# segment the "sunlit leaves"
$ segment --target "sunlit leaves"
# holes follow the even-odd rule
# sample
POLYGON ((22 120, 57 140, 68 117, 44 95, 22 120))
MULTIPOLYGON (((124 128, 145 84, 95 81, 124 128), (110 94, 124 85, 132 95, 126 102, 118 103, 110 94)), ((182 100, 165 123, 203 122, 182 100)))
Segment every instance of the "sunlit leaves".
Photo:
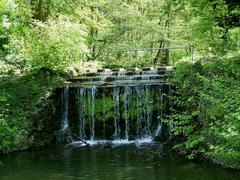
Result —
POLYGON ((87 49, 84 43, 84 34, 85 36, 84 30, 79 23, 70 22, 72 21, 66 17, 60 17, 57 19, 50 19, 44 23, 42 22, 36 21, 33 28, 26 33, 26 39, 23 44, 20 44, 22 48, 21 52, 23 53, 27 60, 27 62, 31 67, 36 69, 44 67, 55 70, 62 70, 66 67, 71 63, 80 59, 81 53, 87 49))
POLYGON ((238 73, 230 71, 233 69, 239 69, 239 65, 236 57, 229 58, 222 58, 217 61, 203 65, 202 67, 189 63, 179 63, 175 72, 172 83, 176 86, 176 94, 173 98, 174 105, 172 113, 166 122, 170 125, 173 135, 177 138, 178 142, 175 148, 186 153, 190 159, 200 155, 210 157, 217 163, 228 167, 239 168, 240 146, 239 136, 240 134, 240 108, 240 93, 239 82, 238 73))

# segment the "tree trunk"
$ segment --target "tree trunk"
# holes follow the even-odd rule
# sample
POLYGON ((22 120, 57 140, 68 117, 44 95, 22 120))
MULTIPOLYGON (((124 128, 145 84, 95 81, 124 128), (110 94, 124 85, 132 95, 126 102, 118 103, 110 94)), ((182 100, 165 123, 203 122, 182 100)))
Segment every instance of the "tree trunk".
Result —
POLYGON ((32 0, 33 10, 34 10, 33 17, 33 18, 43 22, 46 21, 48 16, 49 16, 50 12, 50 10, 51 0, 32 0))
POLYGON ((161 39, 159 49, 153 61, 154 65, 160 64, 161 65, 168 65, 169 63, 169 49, 164 49, 165 45, 164 41, 162 40, 161 39))

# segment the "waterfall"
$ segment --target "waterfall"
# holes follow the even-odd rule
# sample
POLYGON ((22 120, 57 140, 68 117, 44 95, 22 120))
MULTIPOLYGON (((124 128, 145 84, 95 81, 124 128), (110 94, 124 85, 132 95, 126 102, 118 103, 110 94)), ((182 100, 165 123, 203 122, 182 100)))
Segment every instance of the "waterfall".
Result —
POLYGON ((157 128, 154 134, 154 138, 155 137, 159 136, 160 133, 162 128, 162 123, 159 119, 163 118, 163 109, 164 111, 163 107, 164 109, 163 105, 164 101, 163 100, 164 93, 163 92, 163 88, 162 85, 159 89, 160 99, 160 107, 158 109, 160 112, 158 122, 157 128))
POLYGON ((162 124, 163 123, 159 122, 156 130, 154 136, 155 137, 159 136, 160 133, 162 128, 162 124))
POLYGON ((136 134, 137 132, 137 137, 141 137, 142 123, 142 101, 143 97, 142 94, 143 96, 142 90, 143 92, 142 86, 138 85, 136 86, 137 106, 137 129, 135 130, 137 130, 136 134))
POLYGON ((126 86, 124 90, 124 107, 125 123, 125 140, 127 140, 128 142, 129 138, 129 104, 131 93, 131 88, 128 86, 126 86))
POLYGON ((69 106, 68 105, 69 91, 69 87, 65 87, 63 88, 62 101, 63 102, 62 105, 63 105, 62 110, 62 114, 61 129, 65 130, 66 129, 68 128, 68 110, 69 106))
POLYGON ((80 137, 82 139, 86 139, 86 135, 85 131, 86 127, 86 120, 84 115, 85 109, 85 93, 84 88, 80 88, 79 91, 78 97, 79 109, 79 114, 80 122, 79 129, 80 133, 79 131, 80 137))
MULTIPOLYGON (((162 132, 166 132, 166 125, 160 122, 165 115, 171 105, 171 101, 167 102, 171 94, 171 87, 165 83, 165 79, 163 79, 163 75, 156 70, 144 71, 128 72, 102 72, 95 75, 91 73, 91 76, 81 78, 81 84, 77 86, 64 87, 62 92, 62 121, 61 125, 62 129, 68 129, 71 131, 81 139, 93 144, 100 142, 105 142, 112 139, 114 143, 150 142, 157 137, 161 136, 162 132), (73 108, 77 108, 77 109, 75 114, 73 108), (69 88, 70 90, 70 97, 69 94, 69 88)), ((73 139, 77 139, 75 136, 73 139)))
POLYGON ((146 96, 145 106, 146 108, 146 114, 145 118, 146 116, 145 129, 145 136, 148 137, 150 136, 150 130, 152 115, 152 107, 153 109, 152 105, 151 92, 151 90, 147 84, 145 88, 146 96))
POLYGON ((120 139, 120 126, 119 122, 120 118, 119 107, 119 91, 120 91, 119 87, 114 87, 113 93, 114 107, 114 130, 115 128, 114 135, 114 139, 120 139))
POLYGON ((92 119, 91 136, 91 140, 94 140, 95 138, 95 98, 96 90, 96 86, 93 86, 91 89, 91 93, 92 105, 92 109, 91 113, 92 119))
MULTIPOLYGON (((103 88, 103 115, 105 118, 106 114, 106 105, 105 92, 103 88)), ((105 138, 106 124, 106 119, 104 119, 103 122, 103 135, 105 138)))
POLYGON ((92 108, 92 104, 91 106, 92 101, 92 97, 91 90, 92 89, 86 88, 87 100, 87 111, 86 116, 87 114, 88 127, 90 134, 88 134, 88 137, 91 137, 92 133, 92 129, 90 125, 89 125, 92 119, 91 117, 92 113, 91 114, 92 108))

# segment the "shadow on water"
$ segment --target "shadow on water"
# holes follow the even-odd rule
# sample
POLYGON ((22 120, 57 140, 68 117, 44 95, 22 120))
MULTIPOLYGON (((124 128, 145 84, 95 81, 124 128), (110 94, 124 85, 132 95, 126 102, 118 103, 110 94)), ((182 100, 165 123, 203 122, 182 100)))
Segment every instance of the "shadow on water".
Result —
POLYGON ((159 144, 150 143, 152 144, 143 144, 139 145, 135 144, 117 145, 108 144, 82 147, 70 146, 67 147, 59 146, 36 152, 30 152, 8 155, 1 157, 2 166, 0 166, 0 180, 58 180, 67 179, 71 180, 80 179, 98 179, 102 180, 113 179, 131 179, 144 180, 148 179, 173 180, 235 180, 240 179, 240 173, 237 171, 232 171, 219 168, 203 163, 195 163, 181 158, 173 154, 170 154, 168 150, 159 144))

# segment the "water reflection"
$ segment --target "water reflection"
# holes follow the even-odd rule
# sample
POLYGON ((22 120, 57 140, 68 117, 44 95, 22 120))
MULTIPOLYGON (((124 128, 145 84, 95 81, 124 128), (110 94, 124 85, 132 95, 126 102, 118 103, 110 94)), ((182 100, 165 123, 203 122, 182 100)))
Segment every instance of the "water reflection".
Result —
POLYGON ((227 170, 211 166, 204 163, 194 163, 183 159, 173 155, 169 155, 160 145, 146 145, 138 146, 131 144, 132 145, 114 146, 115 147, 109 146, 79 147, 81 148, 71 147, 65 148, 61 147, 53 148, 36 152, 32 152, 10 155, 5 155, 0 157, 2 164, 0 167, 0 180, 60 180, 67 179, 71 180, 80 179, 93 179, 106 180, 119 179, 154 180, 156 179, 165 180, 235 180, 240 179, 240 172, 227 170))

